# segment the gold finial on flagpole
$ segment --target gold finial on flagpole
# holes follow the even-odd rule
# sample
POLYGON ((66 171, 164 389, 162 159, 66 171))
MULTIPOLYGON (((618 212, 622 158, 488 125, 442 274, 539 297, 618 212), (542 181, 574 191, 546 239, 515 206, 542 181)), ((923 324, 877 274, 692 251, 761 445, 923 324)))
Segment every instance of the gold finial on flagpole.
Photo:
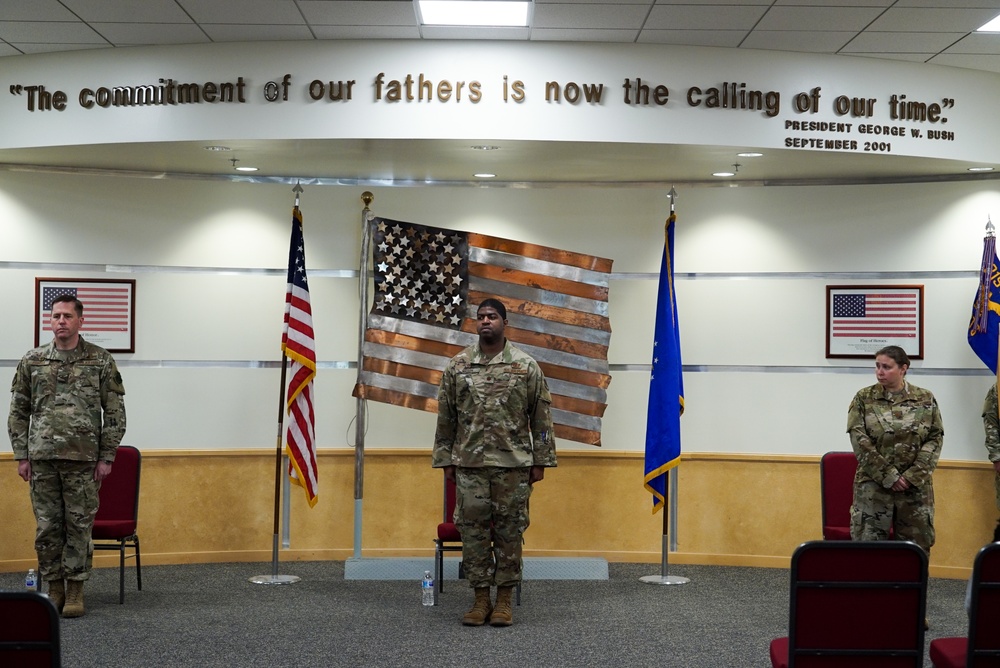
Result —
POLYGON ((361 196, 362 201, 364 204, 366 209, 369 208, 374 199, 374 194, 369 191, 364 191, 361 196))

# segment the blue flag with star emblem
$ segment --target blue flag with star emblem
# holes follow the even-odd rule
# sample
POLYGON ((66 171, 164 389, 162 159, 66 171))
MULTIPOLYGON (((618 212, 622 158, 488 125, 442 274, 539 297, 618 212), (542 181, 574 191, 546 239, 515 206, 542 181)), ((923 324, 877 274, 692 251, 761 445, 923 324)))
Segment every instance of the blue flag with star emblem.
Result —
POLYGON ((652 366, 647 413, 644 486, 653 496, 653 513, 665 506, 666 474, 680 462, 680 418, 684 408, 684 399, 679 330, 674 285, 674 231, 676 216, 672 212, 665 225, 665 244, 661 263, 656 310, 652 366))
POLYGON ((968 333, 968 340, 971 347, 976 354, 995 375, 998 368, 998 343, 1000 339, 1000 274, 997 267, 997 258, 995 246, 995 238, 991 233, 984 240, 984 247, 979 284, 974 302, 968 333))

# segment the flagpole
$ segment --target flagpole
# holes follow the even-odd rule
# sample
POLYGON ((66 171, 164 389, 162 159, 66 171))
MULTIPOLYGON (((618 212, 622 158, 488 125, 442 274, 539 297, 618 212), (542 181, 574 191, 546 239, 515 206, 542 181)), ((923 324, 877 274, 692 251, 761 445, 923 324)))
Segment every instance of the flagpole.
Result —
MULTIPOLYGON (((677 518, 677 503, 678 471, 676 465, 664 477, 664 500, 669 507, 663 510, 663 517, 661 547, 661 571, 659 575, 642 576, 639 580, 647 584, 670 585, 681 585, 690 582, 689 578, 668 574, 668 554, 670 550, 676 551, 677 545, 676 536, 671 534, 669 530, 672 521, 676 534, 677 518)), ((670 213, 672 217, 675 213, 675 202, 678 192, 672 187, 667 195, 670 199, 670 213)))
MULTIPOLYGON (((276 443, 273 525, 272 558, 272 571, 270 575, 259 575, 249 578, 250 582, 257 584, 290 584, 300 581, 299 576, 278 574, 278 552, 279 548, 281 480, 282 476, 282 448, 283 440, 288 357, 283 349, 282 354, 280 378, 276 443)), ((298 209, 300 201, 299 195, 304 191, 298 182, 293 189, 295 195, 294 208, 298 209)))
MULTIPOLYGON (((370 206, 375 196, 369 191, 364 191, 361 197, 364 207, 362 211, 362 239, 359 266, 359 297, 360 305, 357 367, 358 371, 357 380, 360 385, 363 366, 363 347, 367 323, 369 270, 369 263, 371 239, 371 229, 370 222, 373 216, 370 206)), ((354 497, 355 501, 353 554, 356 559, 362 557, 362 537, 364 470, 364 454, 366 427, 366 400, 358 396, 356 400, 355 433, 355 474, 354 497)))

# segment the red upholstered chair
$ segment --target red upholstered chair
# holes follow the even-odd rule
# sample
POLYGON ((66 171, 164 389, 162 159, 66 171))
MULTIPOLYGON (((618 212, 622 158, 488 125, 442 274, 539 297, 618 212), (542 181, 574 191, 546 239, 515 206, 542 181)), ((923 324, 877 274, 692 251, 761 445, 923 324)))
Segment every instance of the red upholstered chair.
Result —
POLYGON ((845 666, 853 668, 915 668, 922 665, 924 652, 924 624, 928 573, 926 554, 912 542, 896 541, 861 542, 843 541, 813 541, 801 545, 792 556, 789 636, 773 640, 769 649, 773 668, 803 668, 845 666))
POLYGON ((857 460, 853 452, 827 452, 821 459, 820 465, 821 475, 821 498, 823 537, 827 540, 850 540, 850 509, 853 499, 854 478, 857 468, 857 460))
POLYGON ((1000 668, 1000 543, 991 543, 979 551, 974 564, 971 586, 971 601, 968 637, 950 637, 931 640, 929 652, 932 663, 937 668, 1000 668))
POLYGON ((444 491, 443 516, 442 521, 437 528, 437 536, 434 540, 435 546, 435 571, 434 594, 434 605, 438 605, 438 596, 443 590, 443 558, 446 551, 462 551, 461 536, 454 522, 454 511, 456 503, 456 494, 455 483, 445 478, 444 491))
POLYGON ((141 569, 139 540, 137 534, 137 524, 141 463, 141 453, 133 446, 119 446, 111 474, 101 483, 99 507, 92 533, 95 550, 118 550, 120 555, 120 604, 124 602, 124 588, 126 548, 131 546, 135 558, 137 581, 137 589, 141 591, 141 569))
POLYGON ((36 592, 0 592, 0 658, 0 665, 28 668, 61 666, 59 617, 55 608, 48 598, 36 592))
MULTIPOLYGON (((443 563, 444 552, 454 551, 462 552, 462 542, 461 535, 454 522, 454 513, 456 502, 456 490, 455 483, 444 478, 444 508, 442 521, 437 528, 437 536, 434 540, 435 546, 434 605, 438 605, 438 596, 443 590, 443 563)), ((520 582, 516 587, 516 604, 521 605, 521 587, 520 582)), ((459 568, 459 578, 464 578, 461 562, 459 568)))

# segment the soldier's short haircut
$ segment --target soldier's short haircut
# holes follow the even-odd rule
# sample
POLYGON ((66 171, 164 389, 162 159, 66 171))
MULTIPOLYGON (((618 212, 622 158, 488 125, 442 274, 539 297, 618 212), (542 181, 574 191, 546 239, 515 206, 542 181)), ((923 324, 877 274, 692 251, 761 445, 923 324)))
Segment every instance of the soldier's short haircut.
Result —
POLYGON ((74 308, 78 317, 82 317, 83 315, 84 308, 83 304, 76 296, 68 294, 57 296, 52 302, 53 306, 57 303, 69 302, 74 304, 74 308))
POLYGON ((910 360, 903 348, 893 345, 883 347, 883 348, 876 352, 875 357, 884 355, 895 361, 900 366, 910 366, 910 360))
POLYGON ((507 314, 505 305, 497 299, 493 298, 488 298, 481 302, 477 310, 477 314, 482 308, 487 307, 494 308, 499 314, 503 320, 507 320, 507 314))

